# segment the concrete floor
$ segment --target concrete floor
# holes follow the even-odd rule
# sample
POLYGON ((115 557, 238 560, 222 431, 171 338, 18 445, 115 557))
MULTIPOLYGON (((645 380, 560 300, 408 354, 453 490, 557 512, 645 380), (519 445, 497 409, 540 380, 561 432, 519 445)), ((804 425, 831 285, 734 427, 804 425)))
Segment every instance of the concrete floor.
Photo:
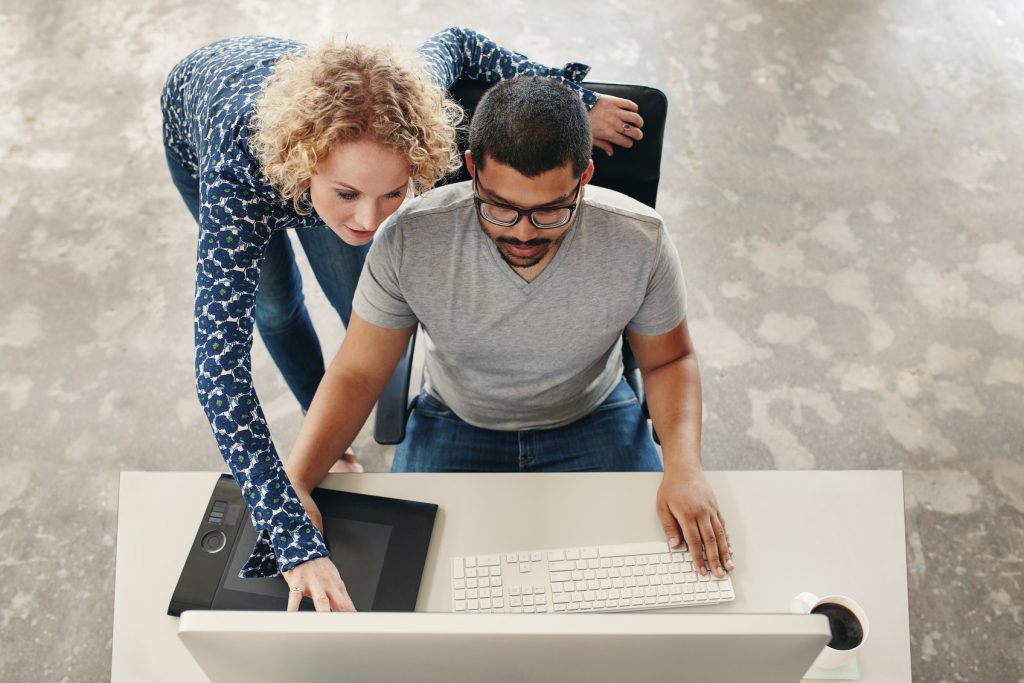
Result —
MULTIPOLYGON (((191 305, 195 229, 167 176, 160 143, 159 92, 168 69, 187 52, 217 37, 260 32, 315 42, 334 27, 356 39, 413 45, 447 24, 468 25, 547 63, 589 62, 595 78, 659 85, 672 101, 659 206, 682 254, 691 294, 691 328, 701 357, 706 405, 704 462, 708 469, 877 468, 904 469, 914 681, 1024 681, 1022 553, 1024 546, 1024 251, 1020 199, 1024 176, 1024 6, 1013 0, 764 1, 556 3, 516 0, 498 12, 448 0, 358 3, 249 1, 232 6, 191 1, 118 3, 0 0, 0 156, 0 433, 0 681, 104 681, 109 675, 118 473, 123 470, 210 470, 224 467, 193 392, 191 305)), ((258 342, 254 374, 280 451, 287 453, 302 416, 258 342)), ((342 331, 310 277, 307 294, 326 349, 335 349, 342 331)), ((384 469, 390 455, 363 436, 357 445, 371 469, 384 469)))

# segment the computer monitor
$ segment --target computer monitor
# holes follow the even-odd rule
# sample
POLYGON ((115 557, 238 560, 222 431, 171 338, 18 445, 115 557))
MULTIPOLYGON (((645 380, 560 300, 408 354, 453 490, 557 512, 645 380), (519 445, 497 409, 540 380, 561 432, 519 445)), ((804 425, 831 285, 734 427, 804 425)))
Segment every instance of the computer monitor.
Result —
POLYGON ((661 613, 543 614, 347 613, 221 612, 187 611, 180 617, 179 636, 212 683, 317 682, 356 681, 362 683, 408 681, 431 683, 559 681, 592 683, 710 681, 725 683, 797 683, 831 637, 827 617, 811 614, 707 614, 661 613))

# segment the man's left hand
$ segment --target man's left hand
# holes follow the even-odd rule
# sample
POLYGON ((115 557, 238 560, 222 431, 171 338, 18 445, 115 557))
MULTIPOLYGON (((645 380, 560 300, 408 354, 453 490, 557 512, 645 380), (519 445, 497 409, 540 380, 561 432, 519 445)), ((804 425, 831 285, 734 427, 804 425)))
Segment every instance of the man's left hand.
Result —
POLYGON ((594 146, 600 148, 609 156, 613 155, 613 145, 629 148, 637 141, 643 139, 643 119, 638 113, 638 105, 630 100, 602 94, 589 113, 594 146))
POLYGON ((670 546, 674 548, 678 546, 681 538, 686 542, 692 556, 695 567, 701 575, 706 575, 709 567, 716 577, 721 578, 735 567, 732 558, 732 551, 725 525, 712 489, 702 471, 694 473, 680 474, 665 474, 657 494, 657 512, 670 546))

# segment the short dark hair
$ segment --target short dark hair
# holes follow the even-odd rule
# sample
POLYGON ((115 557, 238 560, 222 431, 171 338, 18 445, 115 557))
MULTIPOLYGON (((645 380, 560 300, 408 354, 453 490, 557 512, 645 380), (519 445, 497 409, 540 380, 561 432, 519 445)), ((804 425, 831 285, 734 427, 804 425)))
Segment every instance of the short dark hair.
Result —
POLYGON ((500 82, 489 89, 481 99, 472 118, 469 135, 469 146, 475 165, 482 169, 488 155, 497 162, 507 165, 526 177, 533 177, 571 162, 574 174, 579 178, 589 165, 592 147, 591 130, 587 112, 579 96, 569 88, 550 79, 537 77, 519 77, 500 82))

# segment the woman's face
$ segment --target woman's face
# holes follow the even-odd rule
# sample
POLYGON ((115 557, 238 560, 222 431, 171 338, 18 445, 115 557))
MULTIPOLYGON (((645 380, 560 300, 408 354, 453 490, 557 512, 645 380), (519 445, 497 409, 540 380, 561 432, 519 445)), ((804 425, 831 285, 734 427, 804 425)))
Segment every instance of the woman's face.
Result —
POLYGON ((406 196, 410 177, 410 165, 400 153, 375 141, 366 138, 335 145, 324 159, 318 163, 311 178, 310 191, 311 202, 318 215, 343 241, 351 245, 361 245, 369 242, 384 220, 399 208, 406 196))

